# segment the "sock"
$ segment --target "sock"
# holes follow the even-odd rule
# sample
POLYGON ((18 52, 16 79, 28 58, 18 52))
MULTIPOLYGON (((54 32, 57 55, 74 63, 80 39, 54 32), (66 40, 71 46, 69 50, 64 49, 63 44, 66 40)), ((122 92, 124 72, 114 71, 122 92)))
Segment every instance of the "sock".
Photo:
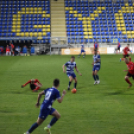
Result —
POLYGON ((125 79, 125 81, 129 84, 133 84, 128 80, 130 79, 125 79))
POLYGON ((97 75, 96 74, 96 79, 99 80, 99 76, 97 75))
POLYGON ((94 80, 96 81, 96 77, 97 76, 93 75, 94 80))
POLYGON ((129 61, 131 61, 131 57, 129 57, 129 61))
POLYGON ((55 117, 53 117, 49 125, 50 125, 50 127, 54 125, 57 121, 58 119, 55 117))
POLYGON ((77 84, 78 83, 74 83, 74 88, 76 88, 77 84))
POLYGON ((68 87, 70 87, 71 83, 69 80, 69 84, 68 87))
POLYGON ((124 61, 124 58, 121 58, 122 61, 124 61))
POLYGON ((38 126, 37 122, 36 124, 35 122, 28 131, 30 133, 32 133, 38 126))

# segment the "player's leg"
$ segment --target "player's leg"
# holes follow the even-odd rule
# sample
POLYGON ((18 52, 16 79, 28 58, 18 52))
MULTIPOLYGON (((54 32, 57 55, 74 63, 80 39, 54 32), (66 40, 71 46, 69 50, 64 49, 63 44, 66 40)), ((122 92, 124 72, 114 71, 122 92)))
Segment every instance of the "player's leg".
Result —
POLYGON ((123 62, 126 57, 126 55, 123 55, 123 58, 120 58, 120 63, 122 60, 123 62))
POLYGON ((39 125, 41 125, 44 120, 45 119, 40 119, 42 118, 38 117, 37 122, 34 123, 29 130, 25 133, 23 134, 29 134, 33 132, 39 125))
POLYGON ((44 128, 45 132, 46 130, 48 134, 51 134, 50 129, 59 119, 61 117, 58 111, 53 108, 52 107, 50 115, 54 116, 51 121, 48 125, 48 126, 44 128))
POLYGON ((131 57, 132 56, 128 55, 129 61, 131 61, 131 57))
POLYGON ((75 77, 74 79, 75 83, 74 82, 74 87, 76 90, 77 82, 77 78, 75 77))
POLYGON ((43 86, 41 84, 35 83, 34 84, 36 88, 32 91, 35 92, 41 88, 43 86))
POLYGON ((96 71, 94 72, 96 77, 97 83, 98 85, 100 82, 98 72, 98 70, 94 70, 96 71))
POLYGON ((6 50, 6 56, 8 56, 8 52, 6 50))
POLYGON ((84 50, 83 54, 84 52, 83 57, 84 58, 85 58, 86 52, 84 50))
POLYGON ((97 84, 96 75, 95 76, 95 71, 93 69, 92 75, 94 79, 94 84, 97 84))
POLYGON ((68 90, 70 90, 70 86, 73 80, 73 78, 70 74, 69 79, 68 90))
POLYGON ((125 77, 125 81, 129 84, 129 88, 128 86, 129 89, 132 85, 132 84, 129 79, 131 76, 128 72, 126 76, 125 77))
POLYGON ((78 58, 81 56, 82 52, 82 51, 81 49, 79 56, 78 54, 78 58))

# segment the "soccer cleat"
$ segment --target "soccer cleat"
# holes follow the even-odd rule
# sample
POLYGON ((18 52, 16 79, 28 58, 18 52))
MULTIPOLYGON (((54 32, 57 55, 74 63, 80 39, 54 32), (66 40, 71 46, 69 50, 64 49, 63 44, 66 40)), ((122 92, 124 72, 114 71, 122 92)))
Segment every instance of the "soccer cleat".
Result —
POLYGON ((70 87, 68 87, 68 92, 70 89, 70 87))
POLYGON ((128 88, 129 89, 132 85, 131 83, 128 88))
POLYGON ((51 132, 49 128, 47 127, 45 127, 44 130, 49 134, 51 134, 51 132))
POLYGON ((97 80, 96 82, 95 80, 94 85, 97 84, 97 80))
POLYGON ((121 63, 121 59, 120 57, 120 61, 121 63))
POLYGON ((27 133, 23 133, 26 134, 31 134, 29 132, 25 132, 27 133))
POLYGON ((100 80, 99 81, 98 79, 97 84, 100 84, 100 80))

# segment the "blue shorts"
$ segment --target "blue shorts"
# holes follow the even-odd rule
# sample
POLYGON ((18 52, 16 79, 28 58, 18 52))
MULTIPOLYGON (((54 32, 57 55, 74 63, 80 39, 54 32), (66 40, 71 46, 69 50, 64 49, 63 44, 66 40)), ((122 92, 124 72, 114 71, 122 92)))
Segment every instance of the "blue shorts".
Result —
POLYGON ((52 115, 52 114, 56 109, 53 108, 49 109, 50 108, 42 109, 41 107, 39 117, 40 118, 44 120, 46 119, 48 115, 52 115))
POLYGON ((81 53, 85 52, 85 50, 81 50, 81 53))
POLYGON ((74 72, 68 72, 67 75, 68 77, 71 76, 74 78, 76 78, 76 76, 74 72))
POLYGON ((93 71, 97 70, 98 72, 100 69, 100 65, 94 65, 93 70, 93 71))

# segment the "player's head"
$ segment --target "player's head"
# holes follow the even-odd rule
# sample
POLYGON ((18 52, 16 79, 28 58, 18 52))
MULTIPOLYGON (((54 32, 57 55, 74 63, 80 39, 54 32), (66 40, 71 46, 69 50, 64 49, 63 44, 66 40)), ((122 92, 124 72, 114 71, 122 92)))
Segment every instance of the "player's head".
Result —
POLYGON ((125 63, 128 64, 129 62, 129 61, 126 57, 125 59, 125 63))
POLYGON ((60 80, 58 79, 54 79, 53 84, 54 87, 58 88, 60 83, 60 80))
POLYGON ((128 48, 130 45, 131 44, 127 44, 128 48))
POLYGON ((71 56, 71 62, 74 62, 75 60, 75 56, 71 56))
POLYGON ((31 84, 35 83, 34 82, 34 79, 31 79, 31 84))

